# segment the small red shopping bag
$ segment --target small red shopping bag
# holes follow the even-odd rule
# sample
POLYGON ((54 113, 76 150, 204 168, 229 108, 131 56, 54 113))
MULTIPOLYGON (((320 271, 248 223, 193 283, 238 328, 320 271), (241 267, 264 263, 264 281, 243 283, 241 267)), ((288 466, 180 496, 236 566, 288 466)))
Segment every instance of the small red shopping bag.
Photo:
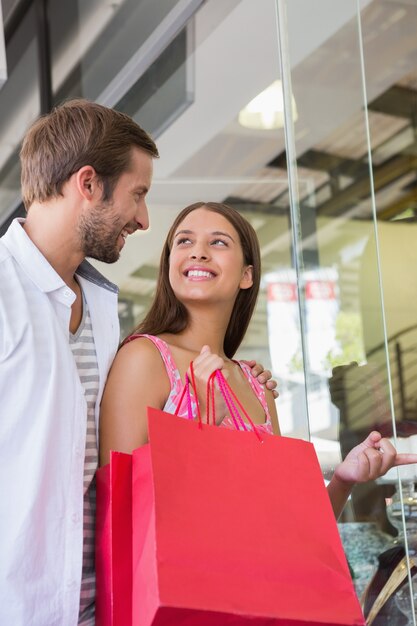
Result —
POLYGON ((99 469, 96 474, 97 497, 96 516, 96 626, 130 626, 132 618, 132 502, 131 494, 132 480, 132 455, 115 452, 111 452, 111 459, 109 464, 99 469))

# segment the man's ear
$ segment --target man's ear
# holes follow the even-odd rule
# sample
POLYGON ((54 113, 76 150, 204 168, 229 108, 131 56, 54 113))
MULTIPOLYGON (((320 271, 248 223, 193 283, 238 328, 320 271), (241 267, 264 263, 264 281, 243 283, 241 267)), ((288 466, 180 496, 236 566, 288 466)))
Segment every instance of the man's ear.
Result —
POLYGON ((243 271, 242 278, 240 284, 240 288, 243 289, 247 289, 253 286, 253 266, 251 265, 247 265, 249 266, 245 266, 243 271))
POLYGON ((85 165, 73 174, 77 190, 81 197, 87 201, 98 201, 102 195, 102 185, 94 168, 89 165, 85 165))

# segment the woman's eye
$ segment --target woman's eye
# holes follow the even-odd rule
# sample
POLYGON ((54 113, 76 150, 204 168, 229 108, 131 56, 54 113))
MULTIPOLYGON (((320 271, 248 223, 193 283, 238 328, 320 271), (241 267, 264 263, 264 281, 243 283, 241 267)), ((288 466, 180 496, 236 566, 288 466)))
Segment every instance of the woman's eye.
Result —
POLYGON ((216 239, 211 242, 213 246, 214 245, 222 246, 226 246, 228 245, 226 241, 220 239, 216 239))
POLYGON ((177 245, 186 244, 191 243, 191 241, 188 237, 184 237, 177 240, 177 245))

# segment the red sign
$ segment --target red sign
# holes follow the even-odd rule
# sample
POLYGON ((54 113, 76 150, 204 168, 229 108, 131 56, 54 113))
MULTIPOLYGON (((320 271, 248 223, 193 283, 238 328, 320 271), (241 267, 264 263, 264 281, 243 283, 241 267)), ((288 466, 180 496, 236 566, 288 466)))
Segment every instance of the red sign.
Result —
POLYGON ((298 298, 297 293, 297 287, 295 283, 289 282, 279 282, 275 283, 269 283, 268 286, 267 295, 268 301, 273 302, 296 302, 298 298))
POLYGON ((305 294, 306 299, 315 300, 335 300, 336 298, 335 281, 313 280, 306 283, 305 294))

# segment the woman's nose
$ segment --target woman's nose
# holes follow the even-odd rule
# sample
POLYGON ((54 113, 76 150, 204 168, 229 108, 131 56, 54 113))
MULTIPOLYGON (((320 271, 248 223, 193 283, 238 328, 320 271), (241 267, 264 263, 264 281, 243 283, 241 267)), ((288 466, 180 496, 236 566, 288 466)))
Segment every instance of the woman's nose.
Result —
POLYGON ((195 260, 199 259, 203 260, 207 260, 209 258, 210 254, 209 250, 206 244, 202 242, 198 243, 196 242, 195 244, 190 251, 190 257, 195 260))
POLYGON ((206 260, 208 259, 208 255, 207 253, 203 251, 199 251, 199 252, 194 251, 191 255, 191 258, 194 259, 199 259, 206 260))

